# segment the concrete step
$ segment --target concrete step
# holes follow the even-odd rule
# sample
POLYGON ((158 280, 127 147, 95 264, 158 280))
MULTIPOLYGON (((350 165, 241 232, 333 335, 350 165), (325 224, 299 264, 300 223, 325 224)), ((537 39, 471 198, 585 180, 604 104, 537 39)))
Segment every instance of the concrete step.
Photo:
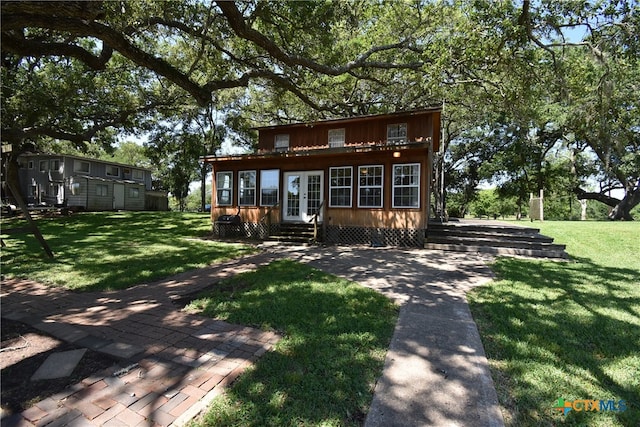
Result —
POLYGON ((449 236, 433 235, 429 233, 427 237, 427 242, 432 243, 440 243, 445 244, 483 246, 503 247, 507 247, 525 249, 554 250, 564 251, 566 247, 565 245, 553 244, 553 239, 546 237, 543 239, 527 239, 525 240, 502 238, 490 235, 486 236, 475 235, 471 236, 457 235, 459 236, 449 236))
POLYGON ((445 223, 433 222, 429 222, 428 227, 429 231, 446 230, 460 230, 472 232, 491 232, 513 234, 522 234, 526 235, 535 234, 539 234, 540 229, 506 224, 504 225, 471 223, 471 224, 460 222, 451 222, 445 223))
POLYGON ((431 237, 445 237, 490 238, 498 240, 519 241, 533 241, 549 243, 553 243, 553 238, 548 237, 537 233, 509 233, 502 230, 498 231, 491 230, 483 231, 474 231, 466 230, 461 227, 456 228, 436 229, 428 228, 428 235, 431 237))
POLYGON ((509 256, 517 256, 552 259, 560 259, 565 260, 569 258, 564 250, 536 249, 513 248, 505 247, 484 246, 463 244, 427 243, 423 246, 426 249, 462 252, 485 253, 509 256))
POLYGON ((539 229, 494 222, 484 224, 473 221, 468 222, 462 220, 444 223, 430 222, 426 234, 425 248, 451 251, 492 253, 493 254, 542 258, 567 259, 568 257, 565 251, 566 245, 553 244, 553 238, 540 234, 539 229))

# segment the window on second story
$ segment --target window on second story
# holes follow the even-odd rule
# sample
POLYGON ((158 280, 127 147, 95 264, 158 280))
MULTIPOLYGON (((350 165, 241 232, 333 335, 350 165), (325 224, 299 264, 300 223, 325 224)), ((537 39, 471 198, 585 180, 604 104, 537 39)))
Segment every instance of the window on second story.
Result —
POLYGON ((287 151, 289 148, 289 134, 278 134, 280 135, 276 135, 275 140, 274 147, 275 151, 287 151))
POLYGON ((120 168, 116 166, 108 165, 106 167, 106 176, 113 177, 119 177, 120 175, 120 168))
POLYGON ((60 167, 60 160, 55 159, 50 161, 50 165, 49 167, 51 172, 61 172, 60 167))
POLYGON ((49 169, 49 164, 48 160, 44 160, 39 162, 39 171, 42 172, 47 172, 49 169))
POLYGON ((74 160, 74 172, 84 174, 89 174, 90 170, 90 163, 85 161, 74 160))
POLYGON ((144 178, 144 174, 142 170, 137 169, 133 169, 132 172, 132 176, 134 180, 143 180, 144 178))
POLYGON ((339 129, 330 129, 328 132, 328 144, 330 148, 337 147, 344 147, 345 143, 345 131, 344 127, 339 129))
POLYGON ((31 159, 29 162, 28 160, 28 169, 34 169, 34 163, 31 159))
POLYGON ((401 123, 399 124, 391 124, 387 126, 387 143, 399 143, 407 141, 407 123, 401 123))

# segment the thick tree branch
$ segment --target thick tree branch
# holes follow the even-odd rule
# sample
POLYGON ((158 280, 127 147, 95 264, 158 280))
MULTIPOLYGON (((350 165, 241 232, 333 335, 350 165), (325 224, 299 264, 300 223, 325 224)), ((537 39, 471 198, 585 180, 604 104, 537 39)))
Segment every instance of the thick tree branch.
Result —
POLYGON ((105 68, 113 53, 113 49, 104 43, 102 53, 98 57, 80 46, 64 43, 53 43, 42 42, 21 38, 16 38, 6 32, 2 36, 2 49, 8 52, 13 53, 19 56, 30 56, 34 57, 45 56, 57 56, 72 57, 81 61, 94 70, 101 70, 105 68))
POLYGON ((385 68, 389 69, 396 68, 412 69, 417 70, 421 68, 424 64, 419 62, 404 64, 396 64, 384 62, 372 62, 368 61, 371 56, 379 52, 392 50, 407 47, 407 40, 398 43, 373 47, 361 55, 356 59, 342 66, 332 66, 321 64, 303 57, 286 53, 270 39, 260 32, 252 28, 246 24, 243 14, 238 10, 237 6, 234 2, 226 1, 216 2, 232 29, 236 35, 253 43, 266 51, 269 55, 285 64, 293 67, 300 66, 328 75, 337 76, 348 72, 356 68, 362 68, 366 67, 375 68, 385 68))

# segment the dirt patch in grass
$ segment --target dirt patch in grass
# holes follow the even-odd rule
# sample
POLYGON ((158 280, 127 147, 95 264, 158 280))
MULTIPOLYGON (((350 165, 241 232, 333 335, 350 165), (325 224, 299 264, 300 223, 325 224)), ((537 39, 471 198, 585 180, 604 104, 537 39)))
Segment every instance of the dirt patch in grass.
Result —
POLYGON ((102 371, 116 364, 117 360, 105 354, 89 350, 84 355, 75 369, 70 376, 57 379, 30 381, 31 377, 51 353, 78 349, 82 347, 61 341, 28 325, 14 321, 2 319, 1 328, 0 381, 2 385, 1 396, 2 417, 21 412, 43 399, 63 391, 68 387, 81 381, 85 378, 102 371))

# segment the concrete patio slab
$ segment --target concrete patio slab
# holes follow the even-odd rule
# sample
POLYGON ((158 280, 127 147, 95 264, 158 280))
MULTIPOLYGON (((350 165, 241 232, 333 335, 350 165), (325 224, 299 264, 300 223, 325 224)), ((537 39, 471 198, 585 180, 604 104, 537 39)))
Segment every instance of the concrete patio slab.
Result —
POLYGON ((29 380, 34 381, 61 378, 71 375, 71 374, 88 349, 84 348, 80 349, 54 353, 48 356, 47 358, 29 380))

